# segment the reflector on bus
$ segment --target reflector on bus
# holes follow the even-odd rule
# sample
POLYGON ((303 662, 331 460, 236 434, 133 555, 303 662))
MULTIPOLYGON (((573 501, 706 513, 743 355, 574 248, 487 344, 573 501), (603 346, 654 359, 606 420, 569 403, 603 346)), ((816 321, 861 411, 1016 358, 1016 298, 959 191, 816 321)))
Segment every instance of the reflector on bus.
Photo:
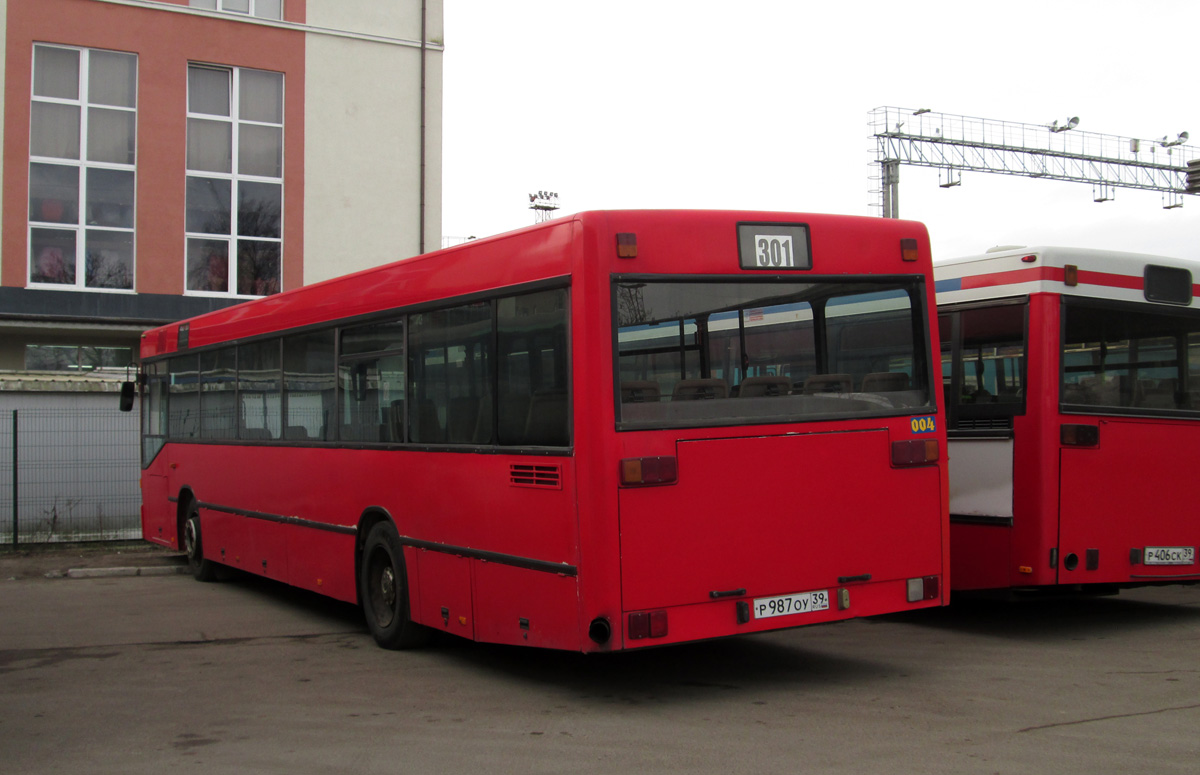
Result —
POLYGON ((630 458, 621 460, 620 471, 620 480, 622 485, 629 486, 667 484, 675 482, 677 478, 677 459, 672 456, 661 456, 657 457, 630 458))
POLYGON ((937 462, 939 458, 939 451, 938 442, 934 439, 893 441, 891 454, 893 466, 902 467, 925 465, 937 462))
POLYGON ((668 624, 667 611, 663 610, 659 611, 632 613, 628 616, 628 638, 633 640, 665 637, 668 633, 668 624))
POLYGON ((1063 424, 1060 429, 1062 446, 1076 446, 1089 447, 1098 445, 1099 435, 1099 429, 1097 425, 1077 424, 1063 424))
POLYGON ((636 258, 638 255, 636 233, 616 233, 617 256, 620 258, 636 258))

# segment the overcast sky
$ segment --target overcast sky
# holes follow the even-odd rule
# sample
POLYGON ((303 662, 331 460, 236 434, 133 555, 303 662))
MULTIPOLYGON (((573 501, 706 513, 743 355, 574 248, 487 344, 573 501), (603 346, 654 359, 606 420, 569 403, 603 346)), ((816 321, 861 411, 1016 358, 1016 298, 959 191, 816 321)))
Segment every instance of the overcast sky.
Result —
MULTIPOLYGON (((443 234, 449 237, 485 236, 532 224, 528 194, 540 190, 559 192, 563 213, 612 208, 729 208, 878 215, 869 114, 877 106, 926 107, 943 113, 1038 124, 1080 116, 1079 130, 1149 139, 1188 131, 1200 141, 1200 103, 1193 79, 1200 1, 1160 0, 1154 3, 1046 0, 996 3, 769 0, 505 0, 445 0, 443 234)), ((1095 204, 1091 186, 967 172, 960 187, 941 189, 936 169, 901 167, 900 215, 928 225, 936 258, 980 252, 990 246, 1047 244, 1119 249, 1200 259, 1200 196, 1186 196, 1184 207, 1165 211, 1161 194, 1117 188, 1113 201, 1095 204)))

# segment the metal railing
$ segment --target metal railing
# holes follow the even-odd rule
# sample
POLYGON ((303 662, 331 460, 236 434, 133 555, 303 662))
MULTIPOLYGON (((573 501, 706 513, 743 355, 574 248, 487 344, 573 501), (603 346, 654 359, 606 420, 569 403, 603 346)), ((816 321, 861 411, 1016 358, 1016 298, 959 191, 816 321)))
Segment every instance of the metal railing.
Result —
POLYGON ((7 411, 0 415, 0 545, 18 546, 22 544, 120 540, 140 538, 139 433, 137 414, 120 412, 112 409, 23 409, 7 411))

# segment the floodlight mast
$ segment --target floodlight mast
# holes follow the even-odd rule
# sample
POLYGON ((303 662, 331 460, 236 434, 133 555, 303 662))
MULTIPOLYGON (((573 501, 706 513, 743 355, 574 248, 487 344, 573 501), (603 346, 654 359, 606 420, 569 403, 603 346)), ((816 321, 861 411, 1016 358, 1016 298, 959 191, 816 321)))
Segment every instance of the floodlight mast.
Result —
POLYGON ((559 209, 560 205, 558 200, 559 196, 557 192, 552 192, 541 190, 528 195, 530 203, 529 209, 535 211, 535 223, 541 223, 551 218, 553 212, 559 209))
POLYGON ((871 191, 880 195, 877 205, 884 217, 899 218, 898 195, 899 167, 903 164, 937 168, 947 173, 942 188, 960 185, 962 171, 982 172, 1092 184, 1096 201, 1108 201, 1116 187, 1162 192, 1165 209, 1181 207, 1183 194, 1200 193, 1187 187, 1186 174, 1189 160, 1200 160, 1200 148, 1187 146, 1188 132, 1150 140, 1078 131, 1079 117, 1073 116, 1046 124, 1030 124, 939 113, 926 108, 879 107, 869 113, 875 149, 873 164, 880 166, 880 188, 871 191))

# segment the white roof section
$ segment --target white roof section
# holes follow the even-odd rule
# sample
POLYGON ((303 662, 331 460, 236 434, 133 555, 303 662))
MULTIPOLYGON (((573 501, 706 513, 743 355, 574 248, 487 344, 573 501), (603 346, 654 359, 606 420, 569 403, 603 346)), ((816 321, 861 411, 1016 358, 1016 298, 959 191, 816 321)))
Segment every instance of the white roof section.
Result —
POLYGON ((1147 265, 1189 271, 1193 297, 1187 307, 1200 308, 1197 298, 1200 294, 1200 261, 1128 252, 1052 246, 1015 247, 1005 246, 981 254, 934 261, 935 285, 938 303, 943 304, 1024 296, 1035 293, 1056 293, 1074 296, 1160 304, 1169 307, 1186 306, 1147 300, 1145 292, 1145 275, 1147 265), (1078 281, 1073 285, 1067 285, 1068 267, 1073 267, 1078 281))

